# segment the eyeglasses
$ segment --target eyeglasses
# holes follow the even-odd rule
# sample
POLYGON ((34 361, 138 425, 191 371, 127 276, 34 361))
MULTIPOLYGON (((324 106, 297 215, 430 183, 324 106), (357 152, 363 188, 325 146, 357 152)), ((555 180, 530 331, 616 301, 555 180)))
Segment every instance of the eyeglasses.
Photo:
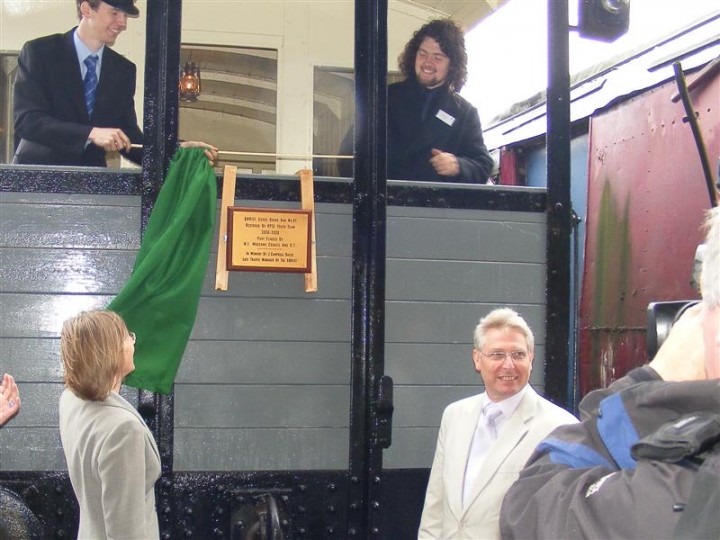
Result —
POLYGON ((524 351, 514 351, 507 353, 503 351, 494 351, 488 354, 481 352, 484 356, 494 361, 499 362, 503 362, 505 358, 509 356, 513 362, 522 362, 528 358, 528 353, 524 351))
POLYGON ((133 332, 129 332, 129 336, 134 344, 136 343, 136 334, 133 332))

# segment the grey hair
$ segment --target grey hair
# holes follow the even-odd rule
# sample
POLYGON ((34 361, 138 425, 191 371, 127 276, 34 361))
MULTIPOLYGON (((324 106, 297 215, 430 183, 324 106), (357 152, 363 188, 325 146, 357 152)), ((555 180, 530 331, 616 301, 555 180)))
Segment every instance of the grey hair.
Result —
POLYGON ((716 207, 708 211, 706 217, 704 226, 707 233, 700 281, 703 301, 708 308, 713 308, 720 307, 720 207, 716 207))
POLYGON ((534 336, 527 322, 514 310, 506 307, 493 310, 480 320, 474 332, 474 346, 477 350, 481 350, 484 346, 487 331, 493 329, 511 328, 520 332, 524 335, 528 348, 528 352, 533 352, 534 348, 534 336))

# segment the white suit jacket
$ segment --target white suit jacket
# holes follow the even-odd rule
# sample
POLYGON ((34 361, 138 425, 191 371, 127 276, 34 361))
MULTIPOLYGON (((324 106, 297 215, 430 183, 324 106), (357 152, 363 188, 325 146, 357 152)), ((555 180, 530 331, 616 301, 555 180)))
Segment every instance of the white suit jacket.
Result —
POLYGON ((59 410, 61 438, 71 482, 80 506, 79 539, 101 539, 150 540, 159 538, 158 522, 155 506, 154 485, 161 472, 159 452, 151 433, 137 411, 117 393, 111 393, 105 401, 97 402, 81 399, 67 388, 61 395, 59 410))
POLYGON ((469 540, 500 539, 499 514, 503 497, 510 486, 518 477, 521 470, 537 445, 557 426, 578 421, 573 415, 538 395, 532 388, 528 389, 513 414, 502 425, 499 436, 487 455, 464 508, 462 504, 463 481, 471 443, 481 412, 483 393, 450 404, 443 413, 436 449, 425 500, 418 537, 422 539, 464 539, 469 540))

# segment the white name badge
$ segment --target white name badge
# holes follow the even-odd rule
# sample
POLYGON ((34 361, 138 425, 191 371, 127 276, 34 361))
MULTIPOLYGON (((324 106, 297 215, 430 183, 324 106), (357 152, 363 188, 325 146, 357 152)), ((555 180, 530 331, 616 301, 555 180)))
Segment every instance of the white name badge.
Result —
POLYGON ((448 125, 448 126, 452 126, 455 121, 455 118, 446 112, 440 109, 436 115, 437 118, 448 125))

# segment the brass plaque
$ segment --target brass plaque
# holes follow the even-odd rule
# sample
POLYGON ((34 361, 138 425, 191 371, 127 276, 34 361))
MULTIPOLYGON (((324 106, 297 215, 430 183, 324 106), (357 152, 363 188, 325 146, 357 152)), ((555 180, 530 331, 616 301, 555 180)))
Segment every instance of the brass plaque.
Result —
POLYGON ((229 207, 228 212, 228 245, 227 270, 247 271, 286 272, 307 273, 311 271, 311 226, 312 212, 308 210, 287 210, 240 207, 229 207))

